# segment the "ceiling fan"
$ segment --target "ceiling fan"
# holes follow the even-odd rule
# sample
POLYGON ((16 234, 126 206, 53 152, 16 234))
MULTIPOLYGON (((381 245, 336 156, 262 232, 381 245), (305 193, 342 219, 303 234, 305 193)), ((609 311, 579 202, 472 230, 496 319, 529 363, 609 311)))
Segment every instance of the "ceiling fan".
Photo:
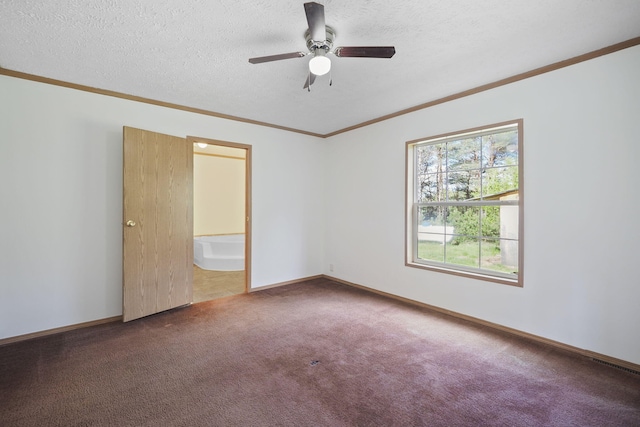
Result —
POLYGON ((331 68, 331 61, 326 54, 332 54, 338 57, 390 58, 395 54, 395 47, 391 46, 338 47, 332 48, 336 33, 332 27, 325 25, 324 5, 313 2, 304 3, 305 12, 309 28, 305 33, 305 38, 308 52, 294 52, 260 57, 250 58, 248 62, 255 64, 308 56, 312 56, 309 62, 309 72, 303 88, 309 90, 316 77, 328 73, 331 68))

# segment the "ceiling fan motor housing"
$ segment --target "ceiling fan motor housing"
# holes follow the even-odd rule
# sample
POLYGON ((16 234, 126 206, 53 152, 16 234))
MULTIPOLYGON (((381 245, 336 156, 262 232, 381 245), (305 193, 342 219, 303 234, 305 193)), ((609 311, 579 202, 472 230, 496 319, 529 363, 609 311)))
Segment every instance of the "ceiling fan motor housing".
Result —
POLYGON ((323 49, 327 53, 332 49, 335 36, 335 30, 329 26, 325 26, 326 30, 326 40, 319 41, 311 39, 311 33, 309 29, 305 33, 305 38, 307 47, 311 53, 315 53, 316 49, 323 49))

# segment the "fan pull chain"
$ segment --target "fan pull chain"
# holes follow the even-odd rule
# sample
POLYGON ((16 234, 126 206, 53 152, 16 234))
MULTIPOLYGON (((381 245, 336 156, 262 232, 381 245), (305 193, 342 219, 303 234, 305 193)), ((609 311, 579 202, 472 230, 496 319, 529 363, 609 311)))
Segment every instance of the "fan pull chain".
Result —
POLYGON ((330 81, 329 85, 332 86, 332 72, 330 68, 329 72, 330 76, 330 81))
POLYGON ((309 93, 310 91, 311 83, 310 79, 311 73, 312 72, 308 71, 307 84, 307 88, 309 93))

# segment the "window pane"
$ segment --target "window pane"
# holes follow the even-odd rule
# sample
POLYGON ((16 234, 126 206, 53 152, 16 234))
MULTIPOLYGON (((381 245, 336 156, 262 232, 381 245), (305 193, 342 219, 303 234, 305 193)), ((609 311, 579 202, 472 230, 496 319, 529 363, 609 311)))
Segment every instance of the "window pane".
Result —
POLYGON ((445 217, 447 213, 447 208, 443 206, 428 206, 418 208, 418 217, 417 219, 419 232, 440 233, 444 233, 444 227, 445 217), (441 228, 433 228, 438 226, 441 228))
POLYGON ((517 165, 518 161, 518 135, 517 130, 511 130, 498 133, 482 136, 482 161, 484 167, 489 167, 513 165, 517 165))
POLYGON ((480 236, 480 208, 476 206, 456 206, 448 208, 448 215, 446 219, 446 223, 449 232, 455 234, 454 242, 459 243, 468 240, 467 237, 470 237, 475 240, 476 238, 480 236))
MULTIPOLYGON (((444 250, 445 246, 441 242, 428 240, 421 240, 419 236, 418 245, 418 259, 439 262, 444 262, 444 250)), ((425 233, 421 235, 428 237, 425 233)))
POLYGON ((500 238, 505 239, 518 240, 519 232, 519 206, 500 206, 500 238))
POLYGON ((448 194, 448 200, 456 200, 456 201, 473 199, 480 196, 480 170, 468 170, 470 171, 449 172, 448 175, 447 186, 448 194))
POLYGON ((510 239, 517 240, 519 232, 519 206, 486 206, 482 208, 481 225, 481 235, 485 238, 493 238, 510 239))
POLYGON ((517 274, 518 270, 518 240, 496 239, 486 239, 481 241, 481 268, 494 271, 512 274, 517 274))
POLYGON ((510 270, 512 273, 517 274, 519 269, 518 262, 519 258, 518 247, 518 240, 502 239, 500 241, 501 260, 501 264, 510 270))
POLYGON ((518 189, 519 182, 518 181, 518 166, 511 166, 507 167, 502 167, 488 168, 483 171, 482 194, 483 198, 490 200, 502 200, 501 197, 503 197, 505 192, 509 192, 518 189))
POLYGON ((446 243, 445 254, 445 261, 447 264, 451 264, 469 267, 478 268, 479 266, 479 238, 468 238, 461 242, 456 242, 456 238, 450 242, 446 243))
POLYGON ((418 210, 417 238, 418 242, 418 259, 429 260, 431 261, 444 262, 444 243, 451 240, 453 230, 449 227, 445 226, 445 220, 447 213, 447 208, 442 206, 431 206, 427 207, 420 207, 418 210))
POLYGON ((443 174, 422 174, 418 175, 417 192, 417 199, 418 203, 444 201, 444 192, 443 188, 444 176, 443 174))
POLYGON ((486 206, 482 208, 481 221, 481 235, 486 238, 488 237, 493 238, 500 238, 501 229, 501 218, 500 214, 501 206, 486 206))
POLYGON ((432 173, 443 172, 443 168, 445 160, 445 149, 444 144, 435 144, 433 145, 424 145, 416 147, 415 151, 416 161, 416 169, 417 173, 432 173))
POLYGON ((480 169, 481 149, 481 137, 476 137, 474 138, 470 138, 447 142, 447 168, 449 171, 475 169, 480 169))

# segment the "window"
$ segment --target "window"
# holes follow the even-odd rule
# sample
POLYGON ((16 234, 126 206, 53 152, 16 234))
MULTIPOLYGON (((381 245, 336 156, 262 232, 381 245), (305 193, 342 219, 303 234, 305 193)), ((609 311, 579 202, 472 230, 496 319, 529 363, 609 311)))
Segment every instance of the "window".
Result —
POLYGON ((523 227, 522 190, 522 119, 476 129, 407 142, 407 214, 406 259, 407 265, 522 286, 522 231, 523 227))

